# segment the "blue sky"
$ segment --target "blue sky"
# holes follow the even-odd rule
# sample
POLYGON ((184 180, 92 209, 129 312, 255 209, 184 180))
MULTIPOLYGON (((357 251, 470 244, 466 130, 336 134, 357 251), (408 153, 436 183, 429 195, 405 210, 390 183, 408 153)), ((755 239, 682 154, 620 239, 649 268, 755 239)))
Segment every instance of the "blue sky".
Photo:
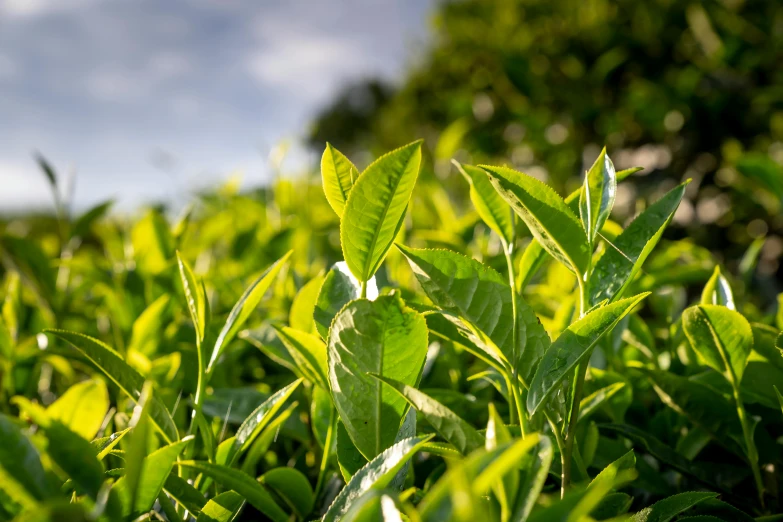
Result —
MULTIPOLYGON (((0 0, 0 210, 21 210, 49 205, 49 192, 30 155, 39 149, 58 169, 62 177, 75 171, 74 206, 82 208, 107 198, 114 198, 126 210, 146 201, 184 199, 183 190, 215 184, 239 171, 246 185, 260 184, 269 176, 268 157, 276 143, 302 135, 314 113, 346 82, 374 75, 396 80, 425 42, 431 0, 0 0)), ((293 153, 285 165, 291 171, 318 159, 301 151, 293 153)))

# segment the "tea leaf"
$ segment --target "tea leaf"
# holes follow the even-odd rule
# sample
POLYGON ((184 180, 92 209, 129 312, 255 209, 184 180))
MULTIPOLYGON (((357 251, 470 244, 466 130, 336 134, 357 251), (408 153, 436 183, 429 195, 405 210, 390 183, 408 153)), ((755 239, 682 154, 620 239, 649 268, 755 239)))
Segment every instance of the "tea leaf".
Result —
POLYGON ((684 195, 688 181, 673 189, 639 215, 615 240, 612 245, 607 246, 606 251, 596 264, 590 282, 590 303, 594 305, 606 299, 613 300, 620 297, 638 272, 660 239, 666 227, 673 217, 684 195))
POLYGON ((243 325, 258 305, 266 292, 270 287, 292 253, 291 250, 272 265, 247 288, 231 311, 224 326, 218 336, 206 367, 206 372, 211 373, 218 358, 223 348, 243 325))
POLYGON ((514 225, 509 207, 490 182, 486 172, 480 168, 468 165, 463 166, 453 161, 470 185, 470 198, 473 205, 482 220, 508 245, 514 243, 514 225))
POLYGON ((327 353, 325 343, 316 335, 296 330, 291 327, 274 327, 281 340, 286 347, 301 373, 311 382, 323 388, 328 390, 327 369, 327 353))
MULTIPOLYGON (((338 262, 330 268, 325 277, 320 289, 316 302, 313 316, 317 330, 322 339, 327 340, 329 333, 329 329, 335 316, 345 305, 361 296, 361 283, 351 273, 345 262, 338 262)), ((378 291, 374 277, 367 282, 366 298, 373 301, 378 295, 378 291)))
POLYGON ((724 306, 732 310, 736 310, 732 289, 728 281, 722 273, 719 266, 716 266, 712 276, 708 281, 703 290, 701 297, 701 304, 718 305, 724 306))
POLYGON ((46 413, 50 419, 59 421, 66 427, 89 441, 95 436, 102 424, 110 405, 108 391, 105 384, 101 381, 95 380, 88 380, 71 386, 66 392, 53 403, 47 407, 46 413))
POLYGON ((567 328, 552 344, 545 353, 532 380, 527 400, 527 407, 531 415, 535 413, 544 400, 555 390, 557 385, 573 370, 582 359, 589 356, 593 348, 601 337, 612 330, 616 324, 650 293, 645 293, 597 308, 567 328))
MULTIPOLYGON (((78 333, 61 330, 48 329, 44 332, 57 337, 70 344, 85 356, 96 366, 121 390, 134 401, 138 402, 144 382, 144 378, 126 363, 120 355, 107 345, 97 339, 78 333)), ((179 434, 170 413, 159 399, 153 395, 150 406, 150 419, 168 444, 179 439, 179 434)))
POLYGON ((201 511, 198 515, 197 522, 231 522, 244 504, 245 500, 242 496, 234 491, 227 491, 217 495, 206 503, 201 511))
POLYGON ((202 461, 186 460, 181 460, 176 463, 181 467, 192 469, 209 477, 219 484, 236 492, 267 517, 276 522, 288 522, 289 516, 275 502, 271 495, 252 477, 241 471, 224 466, 202 461))
POLYGON ((466 454, 474 450, 484 446, 485 440, 474 428, 445 406, 429 396, 413 387, 393 379, 376 374, 370 372, 370 375, 386 384, 402 396, 412 406, 423 415, 426 420, 430 423, 441 436, 456 447, 462 454, 466 454))
POLYGON ((323 182, 323 187, 326 198, 329 204, 338 216, 342 217, 348 197, 359 174, 357 169, 349 159, 327 142, 321 161, 321 171, 323 182))
POLYGON ((581 219, 585 229, 589 243, 592 245, 608 218, 612 210, 616 196, 617 182, 614 166, 604 148, 586 174, 580 195, 579 208, 581 219))
POLYGON ((329 338, 328 351, 329 380, 335 405, 350 437, 363 455, 370 460, 392 444, 408 406, 403 398, 367 374, 371 371, 414 386, 418 381, 427 351, 428 337, 425 320, 420 314, 405 306, 399 296, 383 296, 374 301, 363 299, 350 302, 335 318, 329 338))
POLYGON ((303 380, 299 379, 279 390, 260 405, 244 420, 236 432, 235 438, 230 446, 228 453, 228 457, 224 462, 231 464, 238 458, 240 454, 246 451, 255 438, 272 419, 290 397, 303 380))
POLYGON ((312 488, 307 478, 299 471, 293 468, 281 467, 266 472, 259 478, 259 482, 273 491, 280 497, 285 500, 286 504, 303 519, 312 512, 315 500, 312 488))
POLYGON ((700 502, 710 499, 715 498, 718 494, 710 492, 687 492, 672 496, 657 502, 650 507, 644 509, 632 517, 631 522, 668 522, 678 515, 691 508, 700 502))
POLYGON ((347 512, 353 501, 370 489, 382 489, 387 487, 396 474, 405 464, 432 436, 420 438, 415 437, 402 440, 385 450, 357 472, 340 492, 330 506, 323 518, 323 522, 332 522, 340 519, 343 514, 347 512))
POLYGON ((347 200, 341 221, 340 234, 344 258, 352 274, 361 282, 366 282, 374 275, 387 253, 402 223, 412 191, 417 179, 421 160, 421 142, 417 141, 386 154, 375 161, 363 172, 354 185, 347 200))
POLYGON ((497 167, 481 166, 489 175, 490 180, 495 188, 527 225, 533 235, 550 254, 567 267, 579 277, 584 276, 590 261, 590 251, 585 231, 574 214, 559 195, 551 188, 537 179, 505 167, 497 167))
POLYGON ((694 350, 701 355, 707 364, 725 377, 734 387, 738 387, 742 379, 748 357, 753 345, 753 335, 750 325, 742 315, 724 306, 714 305, 700 305, 687 309, 683 314, 683 324, 684 330, 694 350))
POLYGON ((193 437, 189 437, 177 442, 163 447, 144 457, 141 463, 138 485, 134 493, 131 485, 126 482, 125 477, 120 478, 113 487, 123 501, 123 515, 129 515, 138 516, 150 510, 167 480, 177 458, 193 437))

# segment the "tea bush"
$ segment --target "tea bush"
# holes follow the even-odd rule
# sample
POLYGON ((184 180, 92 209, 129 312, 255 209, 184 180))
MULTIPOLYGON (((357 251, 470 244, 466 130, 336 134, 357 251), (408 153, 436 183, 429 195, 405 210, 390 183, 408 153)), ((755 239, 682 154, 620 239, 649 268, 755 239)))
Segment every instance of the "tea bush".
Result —
POLYGON ((783 314, 754 296, 750 282, 758 249, 749 251, 738 274, 729 274, 689 240, 667 241, 664 233, 685 193, 687 181, 650 203, 628 224, 611 220, 617 185, 638 169, 617 171, 605 150, 585 174, 582 188, 564 198, 538 179, 506 167, 455 165, 469 187, 470 203, 452 200, 434 181, 418 183, 423 143, 417 141, 381 156, 361 173, 347 157, 328 144, 321 161, 322 188, 309 180, 278 180, 271 190, 243 195, 231 186, 202 195, 175 221, 156 208, 135 221, 109 214, 109 202, 72 219, 60 195, 55 170, 43 163, 58 200, 57 218, 19 219, 6 222, 0 245, 3 264, 0 333, 0 520, 352 520, 647 521, 780 520, 783 354, 783 314))

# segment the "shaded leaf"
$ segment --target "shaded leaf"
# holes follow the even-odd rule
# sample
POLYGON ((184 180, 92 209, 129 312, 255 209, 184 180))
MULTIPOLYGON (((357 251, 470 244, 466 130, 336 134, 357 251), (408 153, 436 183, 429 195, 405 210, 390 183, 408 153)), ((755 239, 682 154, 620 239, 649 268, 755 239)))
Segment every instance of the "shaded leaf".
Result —
POLYGON ((426 420, 431 424, 442 437, 452 444, 464 455, 483 446, 485 442, 484 437, 480 434, 469 424, 445 406, 414 387, 387 377, 375 374, 369 374, 373 377, 385 383, 398 393, 412 406, 423 415, 426 420))

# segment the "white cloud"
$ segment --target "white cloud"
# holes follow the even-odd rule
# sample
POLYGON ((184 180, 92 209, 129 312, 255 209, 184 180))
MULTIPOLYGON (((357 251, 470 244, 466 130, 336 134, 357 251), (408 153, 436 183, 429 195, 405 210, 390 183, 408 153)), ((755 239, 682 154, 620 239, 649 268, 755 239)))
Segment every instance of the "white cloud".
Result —
POLYGON ((107 101, 125 101, 139 99, 153 94, 166 83, 184 76, 193 70, 192 62, 184 54, 171 51, 163 51, 153 55, 140 65, 135 67, 113 64, 102 64, 88 72, 85 81, 88 92, 98 100, 107 101))
POLYGON ((51 203, 51 199, 49 189, 43 176, 32 161, 27 164, 2 160, 0 164, 0 185, 3 189, 0 193, 0 208, 9 211, 22 211, 45 206, 51 203))
POLYGON ((101 0, 0 0, 0 14, 16 17, 31 17, 44 15, 68 10, 82 8, 101 0))
POLYGON ((362 64, 366 63, 367 57, 350 42, 331 37, 307 36, 296 35, 284 40, 277 40, 271 45, 262 47, 249 55, 246 61, 247 69, 250 75, 263 86, 269 86, 283 89, 287 92, 308 98, 319 100, 330 93, 339 82, 352 72, 362 68, 362 64))

